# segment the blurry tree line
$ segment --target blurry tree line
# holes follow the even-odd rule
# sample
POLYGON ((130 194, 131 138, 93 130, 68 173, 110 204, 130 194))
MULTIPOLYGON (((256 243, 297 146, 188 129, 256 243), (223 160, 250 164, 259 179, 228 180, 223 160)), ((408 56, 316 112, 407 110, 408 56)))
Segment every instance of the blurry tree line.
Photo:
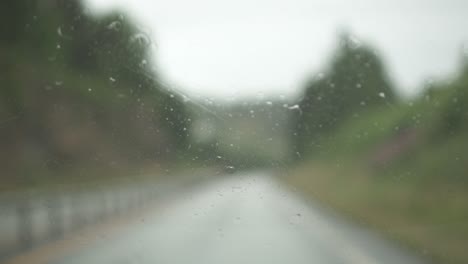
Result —
POLYGON ((346 32, 339 35, 338 48, 334 51, 331 60, 324 71, 316 75, 306 86, 305 91, 299 103, 302 113, 297 116, 295 128, 296 132, 295 139, 298 153, 302 156, 316 146, 320 146, 320 142, 325 139, 347 118, 373 106, 387 104, 393 104, 397 98, 392 84, 384 68, 382 61, 372 47, 361 44, 346 32))
POLYGON ((456 73, 443 79, 428 79, 420 93, 411 98, 397 96, 395 87, 389 79, 381 58, 371 47, 355 40, 350 35, 344 35, 323 72, 312 79, 306 86, 298 104, 301 111, 294 116, 292 139, 299 158, 287 179, 293 186, 321 202, 338 210, 356 220, 372 227, 412 248, 422 251, 433 263, 467 263, 468 213, 468 116, 468 63, 466 50, 461 56, 460 64, 456 73))
POLYGON ((397 95, 396 90, 387 73, 382 60, 371 46, 361 43, 348 34, 341 34, 337 47, 324 71, 312 78, 307 84, 298 104, 302 111, 294 116, 292 138, 298 158, 313 157, 336 161, 343 160, 364 162, 374 168, 383 169, 391 174, 410 174, 423 177, 428 182, 430 178, 446 183, 449 179, 468 183, 466 176, 466 165, 468 153, 468 63, 467 54, 461 54, 461 63, 456 77, 443 80, 433 80, 428 83, 422 93, 411 99, 403 98, 397 95))
MULTIPOLYGON (((215 160, 232 156, 226 163, 230 164, 234 156, 242 157, 241 161, 266 164, 274 160, 270 154, 282 151, 300 159, 344 148, 343 142, 355 151, 360 143, 365 150, 362 155, 379 163, 404 157, 413 151, 457 137, 457 142, 465 142, 467 111, 466 107, 467 63, 463 64, 458 77, 450 83, 435 83, 421 95, 410 102, 398 96, 379 55, 373 48, 356 40, 349 34, 344 33, 339 37, 337 46, 324 70, 308 82, 298 103, 271 101, 266 104, 241 104, 226 108, 212 107, 215 115, 208 111, 197 119, 199 124, 220 115, 208 124, 215 132, 207 146, 201 147, 196 144, 197 138, 189 135, 194 109, 188 109, 179 98, 167 92, 152 67, 151 38, 121 13, 115 12, 97 16, 90 13, 80 1, 52 0, 4 0, 0 4, 0 136, 2 177, 14 179, 34 175, 39 169, 50 170, 83 166, 123 166, 148 161, 162 162, 189 155, 207 155, 215 160), (354 131, 360 131, 359 138, 354 138, 354 131), (396 151, 391 145, 401 146, 396 151), (221 151, 220 144, 228 150, 221 151), (414 144, 411 148, 403 145, 414 144), (285 145, 292 146, 292 151, 285 145)), ((206 129, 200 129, 199 133, 207 134, 206 129)))
POLYGON ((116 12, 97 16, 90 13, 80 1, 54 0, 8 0, 0 2, 0 149, 1 177, 10 179, 30 176, 40 168, 48 170, 81 166, 125 166, 136 162, 153 161, 168 161, 177 157, 177 152, 187 145, 187 127, 190 119, 183 103, 176 97, 167 92, 158 81, 156 73, 152 69, 151 39, 122 14, 116 12))

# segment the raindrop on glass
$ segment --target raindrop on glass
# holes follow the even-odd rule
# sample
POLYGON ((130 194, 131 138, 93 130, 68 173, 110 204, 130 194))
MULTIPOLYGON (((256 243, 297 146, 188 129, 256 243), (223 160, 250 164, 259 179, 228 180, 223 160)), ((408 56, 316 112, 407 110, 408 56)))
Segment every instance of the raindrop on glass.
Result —
POLYGON ((63 37, 62 31, 60 26, 59 28, 58 26, 57 30, 57 34, 61 37, 63 37))
POLYGON ((360 47, 361 45, 361 41, 354 36, 349 36, 349 44, 351 48, 355 49, 360 47))
POLYGON ((141 33, 137 33, 130 37, 130 42, 132 43, 136 43, 143 46, 147 46, 151 44, 151 41, 147 34, 141 33))
POLYGON ((296 105, 288 106, 288 109, 293 110, 299 110, 300 108, 298 104, 294 104, 296 105))
POLYGON ((107 29, 112 30, 118 31, 120 30, 122 26, 120 21, 114 21, 110 23, 107 27, 107 29))

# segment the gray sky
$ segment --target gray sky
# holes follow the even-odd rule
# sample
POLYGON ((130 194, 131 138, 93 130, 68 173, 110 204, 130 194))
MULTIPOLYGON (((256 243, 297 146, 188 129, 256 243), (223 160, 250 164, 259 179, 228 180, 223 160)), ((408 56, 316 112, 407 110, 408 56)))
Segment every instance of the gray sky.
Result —
POLYGON ((459 63, 463 43, 468 43, 468 0, 396 0, 390 1, 374 0, 201 0, 88 0, 90 7, 100 12, 115 9, 123 10, 146 29, 157 44, 156 59, 160 74, 170 83, 174 84, 190 95, 230 98, 248 96, 259 96, 273 94, 290 96, 299 93, 305 80, 322 69, 335 45, 338 30, 345 28, 353 33, 356 39, 373 45, 382 56, 393 79, 405 94, 414 94, 419 90, 424 80, 430 77, 445 76, 454 72, 459 63))

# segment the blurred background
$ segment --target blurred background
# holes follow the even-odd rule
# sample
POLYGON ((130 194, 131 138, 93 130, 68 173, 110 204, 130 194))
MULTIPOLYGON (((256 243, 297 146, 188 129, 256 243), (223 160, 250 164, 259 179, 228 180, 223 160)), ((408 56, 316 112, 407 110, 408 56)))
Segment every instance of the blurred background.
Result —
POLYGON ((467 16, 468 4, 464 1, 329 1, 192 1, 122 1, 7 0, 0 3, 0 189, 3 238, 0 242, 0 260, 34 247, 38 243, 143 205, 159 197, 152 185, 171 193, 175 185, 191 186, 248 171, 267 170, 278 174, 279 181, 306 197, 315 200, 437 262, 446 263, 467 263, 468 259, 468 50, 467 16), (36 214, 43 214, 43 223, 35 224, 36 214))

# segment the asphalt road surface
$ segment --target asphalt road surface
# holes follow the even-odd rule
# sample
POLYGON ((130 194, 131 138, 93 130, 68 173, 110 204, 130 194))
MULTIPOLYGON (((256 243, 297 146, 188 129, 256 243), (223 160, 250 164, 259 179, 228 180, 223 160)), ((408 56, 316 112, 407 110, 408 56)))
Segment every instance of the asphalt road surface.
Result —
POLYGON ((340 263, 363 264, 386 263, 403 263, 408 264, 423 263, 422 259, 402 248, 361 227, 340 219, 334 214, 300 198, 295 192, 283 186, 272 176, 265 172, 254 172, 241 175, 228 176, 224 179, 209 183, 178 195, 176 197, 140 214, 137 218, 110 231, 103 236, 96 232, 97 239, 83 240, 79 246, 71 247, 60 254, 55 254, 57 249, 50 251, 46 262, 57 264, 61 263, 74 264, 107 264, 154 263, 169 264, 198 263, 202 264, 243 263, 267 264, 284 263, 310 264, 315 263, 331 264, 340 263))

